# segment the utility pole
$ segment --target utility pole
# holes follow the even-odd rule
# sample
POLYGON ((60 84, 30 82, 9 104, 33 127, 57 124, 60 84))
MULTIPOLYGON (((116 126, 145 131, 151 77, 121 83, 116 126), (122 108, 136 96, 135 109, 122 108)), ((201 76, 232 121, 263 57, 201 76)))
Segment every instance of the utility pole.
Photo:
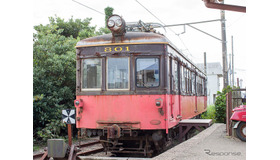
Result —
POLYGON ((233 36, 231 36, 232 46, 231 44, 232 48, 232 83, 233 85, 231 86, 234 86, 234 59, 233 46, 233 36))
POLYGON ((231 57, 232 57, 230 53, 229 54, 229 65, 228 70, 229 74, 228 72, 229 80, 229 85, 232 86, 231 76, 232 74, 232 68, 231 63, 232 65, 231 57))
MULTIPOLYGON (((225 18, 225 11, 223 10, 220 11, 221 15, 221 22, 222 38, 222 51, 223 67, 223 88, 226 88, 228 85, 228 73, 227 56, 227 48, 226 35, 225 18)), ((223 1, 222 3, 224 3, 223 1)))

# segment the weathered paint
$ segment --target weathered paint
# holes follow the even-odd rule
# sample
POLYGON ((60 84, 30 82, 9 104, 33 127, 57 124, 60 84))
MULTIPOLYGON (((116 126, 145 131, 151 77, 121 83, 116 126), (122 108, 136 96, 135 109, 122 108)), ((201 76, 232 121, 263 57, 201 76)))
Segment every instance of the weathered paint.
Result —
MULTIPOLYGON (((160 114, 156 105, 155 100, 159 98, 164 99, 164 95, 97 95, 95 96, 77 96, 77 99, 82 99, 84 103, 83 110, 80 121, 77 121, 77 128, 98 128, 102 127, 102 124, 106 125, 107 124, 121 123, 129 125, 136 129, 165 129, 165 116, 160 114), (151 124, 150 122, 155 120, 161 121, 161 123, 157 125, 151 124)), ((163 107, 163 111, 165 114, 165 107, 163 107)))
MULTIPOLYGON (((163 44, 172 43, 164 36, 159 34, 147 32, 128 32, 124 35, 122 43, 114 43, 114 45, 133 44, 163 44)), ((112 45, 112 34, 107 34, 105 35, 97 36, 89 38, 82 40, 77 43, 76 48, 84 47, 108 45, 112 45)))
POLYGON ((131 127, 133 129, 151 130, 160 129, 165 129, 168 133, 168 129, 176 126, 181 119, 188 119, 193 117, 205 111, 206 109, 205 97, 197 97, 197 106, 198 110, 196 112, 195 101, 195 96, 167 95, 82 95, 77 97, 77 101, 82 99, 83 103, 82 107, 76 105, 77 115, 79 118, 76 123, 77 128, 89 128, 94 129, 101 128, 115 124, 119 124, 121 126, 131 127), (161 107, 156 106, 157 99, 161 99, 162 101, 161 107), (161 110, 163 114, 159 111, 161 110), (181 106, 181 109, 178 108, 181 106))
POLYGON ((235 108, 233 111, 233 113, 230 119, 236 121, 241 121, 246 122, 246 105, 240 105, 240 106, 235 108))
POLYGON ((182 119, 188 119, 193 117, 206 111, 207 107, 206 108, 207 104, 205 100, 207 100, 207 97, 203 96, 197 96, 199 97, 193 96, 181 96, 182 115, 182 119))

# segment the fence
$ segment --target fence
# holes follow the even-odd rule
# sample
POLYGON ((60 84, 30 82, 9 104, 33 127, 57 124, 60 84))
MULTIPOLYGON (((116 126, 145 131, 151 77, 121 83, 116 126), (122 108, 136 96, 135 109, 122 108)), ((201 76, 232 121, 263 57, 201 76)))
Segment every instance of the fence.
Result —
MULTIPOLYGON (((242 103, 244 99, 244 97, 243 99, 241 93, 243 91, 247 92, 246 91, 246 89, 233 89, 232 91, 227 93, 226 96, 226 128, 227 134, 228 136, 232 136, 232 123, 230 119, 232 115, 232 110, 236 107, 242 104, 242 103)), ((245 98, 246 99, 246 96, 245 98)))

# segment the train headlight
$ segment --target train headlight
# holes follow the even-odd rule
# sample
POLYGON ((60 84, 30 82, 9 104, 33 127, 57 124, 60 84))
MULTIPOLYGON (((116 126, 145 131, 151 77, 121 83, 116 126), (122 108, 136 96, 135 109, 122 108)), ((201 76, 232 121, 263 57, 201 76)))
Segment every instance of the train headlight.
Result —
POLYGON ((109 26, 107 27, 112 27, 116 24, 115 23, 113 20, 109 20, 107 25, 109 26))
POLYGON ((107 21, 107 26, 111 31, 114 37, 115 36, 119 36, 124 34, 125 32, 125 25, 126 25, 124 20, 123 19, 123 18, 118 15, 113 15, 109 17, 107 21))
POLYGON ((115 25, 119 27, 123 24, 122 23, 121 19, 118 19, 114 22, 117 24, 115 25))

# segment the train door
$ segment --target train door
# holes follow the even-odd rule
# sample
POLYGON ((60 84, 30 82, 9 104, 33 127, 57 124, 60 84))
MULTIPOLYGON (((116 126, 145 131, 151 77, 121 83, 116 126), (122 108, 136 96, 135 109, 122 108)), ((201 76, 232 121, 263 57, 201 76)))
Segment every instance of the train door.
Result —
POLYGON ((171 114, 172 118, 177 119, 180 117, 180 103, 179 86, 179 68, 178 61, 174 59, 172 59, 171 66, 171 74, 172 72, 171 81, 171 114))
POLYGON ((197 88, 196 79, 197 75, 196 77, 196 72, 195 69, 193 73, 192 71, 192 81, 193 85, 192 83, 193 88, 192 86, 192 92, 194 96, 195 106, 195 111, 193 112, 197 113, 198 112, 197 103, 197 88))

